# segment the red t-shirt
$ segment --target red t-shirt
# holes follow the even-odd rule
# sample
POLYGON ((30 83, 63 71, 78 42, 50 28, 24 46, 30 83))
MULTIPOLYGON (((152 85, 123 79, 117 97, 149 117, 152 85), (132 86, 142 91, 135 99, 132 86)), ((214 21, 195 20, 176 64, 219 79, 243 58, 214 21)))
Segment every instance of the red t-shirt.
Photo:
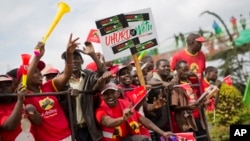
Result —
MULTIPOLYGON (((14 130, 10 131, 6 131, 0 130, 0 134, 2 141, 15 141, 17 139, 21 140, 25 140, 34 139, 34 132, 33 127, 29 119, 25 118, 22 120, 27 120, 26 122, 22 122, 22 126, 24 131, 22 133, 21 124, 21 120, 20 122, 14 130)), ((3 125, 11 114, 14 108, 16 103, 11 103, 9 104, 0 104, 0 128, 3 125)), ((22 118, 24 115, 24 114, 22 114, 22 118)), ((22 112, 24 113, 24 111, 22 112)))
MULTIPOLYGON (((209 101, 211 102, 206 106, 206 110, 209 111, 213 111, 215 108, 215 99, 213 98, 212 97, 209 101)), ((201 84, 202 86, 202 93, 204 93, 210 85, 210 83, 206 80, 208 79, 204 78, 201 84)))
POLYGON ((170 66, 172 70, 175 70, 176 63, 181 60, 182 60, 186 61, 189 65, 190 70, 195 73, 196 73, 198 77, 201 77, 201 75, 205 69, 206 65, 205 66, 206 61, 204 53, 200 51, 201 52, 199 52, 195 55, 190 54, 185 48, 184 50, 182 50, 174 54, 170 63, 170 66))
MULTIPOLYGON (((203 78, 202 74, 205 69, 206 65, 206 59, 204 53, 201 51, 194 55, 189 53, 186 48, 174 54, 170 63, 170 66, 172 70, 175 70, 176 63, 181 60, 182 60, 186 61, 189 65, 189 69, 193 72, 198 76, 198 80, 197 77, 190 77, 189 80, 190 80, 192 84, 200 84, 203 78)), ((194 86, 192 87, 194 91, 197 95, 197 98, 201 97, 199 96, 201 95, 199 86, 194 86)))
MULTIPOLYGON (((128 135, 130 128, 128 124, 126 123, 128 122, 124 122, 118 127, 119 129, 119 133, 118 133, 121 137, 121 139, 117 139, 117 141, 121 140, 124 137, 128 135)), ((113 115, 110 117, 114 118, 118 118, 123 116, 123 111, 118 103, 117 103, 115 107, 110 107, 112 111, 113 115)), ((101 119, 108 114, 107 113, 103 108, 98 108, 96 111, 96 118, 100 126, 103 127, 103 125, 101 125, 101 119)), ((135 110, 135 113, 138 119, 139 119, 141 115, 137 112, 135 110)), ((105 139, 100 140, 102 141, 112 141, 112 139, 110 139, 105 138, 105 139)), ((103 99, 102 102, 104 102, 103 99)))
MULTIPOLYGON (((35 128, 36 141, 58 141, 63 139, 71 135, 71 132, 65 115, 57 99, 55 96, 39 96, 35 97, 28 97, 25 99, 25 103, 29 103, 34 105, 37 109, 37 111, 41 114, 42 118, 42 124, 38 126, 34 126, 35 128)), ((41 86, 41 91, 44 92, 54 92, 58 90, 53 86, 53 81, 50 80, 41 86)))
MULTIPOLYGON (((129 85, 129 88, 128 86, 126 90, 126 87, 122 84, 118 84, 117 86, 122 89, 124 90, 124 98, 123 98, 120 96, 119 98, 125 99, 129 101, 129 102, 133 102, 133 101, 130 96, 127 95, 131 95, 133 93, 133 89, 134 89, 138 86, 136 86, 132 84, 129 85)), ((131 103, 134 104, 136 103, 131 103)))
POLYGON ((201 83, 202 93, 204 93, 210 85, 210 84, 207 80, 205 77, 201 83))

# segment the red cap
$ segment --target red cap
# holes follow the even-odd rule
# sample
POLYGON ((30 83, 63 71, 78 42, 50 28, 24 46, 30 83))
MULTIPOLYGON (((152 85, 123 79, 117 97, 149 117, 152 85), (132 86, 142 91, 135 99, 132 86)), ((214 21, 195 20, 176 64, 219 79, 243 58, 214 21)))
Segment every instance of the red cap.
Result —
MULTIPOLYGON (((23 74, 22 74, 24 67, 22 64, 17 71, 17 79, 20 81, 23 74)), ((45 67, 45 63, 43 61, 39 61, 37 67, 41 72, 45 67)))
POLYGON ((93 71, 97 71, 97 66, 95 62, 90 62, 90 63, 86 65, 86 69, 93 71))
POLYGON ((44 75, 53 74, 58 74, 60 71, 59 70, 54 68, 51 68, 47 70, 44 74, 44 75))
POLYGON ((197 38, 194 40, 200 42, 205 42, 207 40, 203 37, 201 36, 197 38))
POLYGON ((201 42, 205 42, 206 40, 206 39, 198 34, 190 33, 187 37, 186 41, 188 45, 189 44, 194 43, 194 41, 201 42))

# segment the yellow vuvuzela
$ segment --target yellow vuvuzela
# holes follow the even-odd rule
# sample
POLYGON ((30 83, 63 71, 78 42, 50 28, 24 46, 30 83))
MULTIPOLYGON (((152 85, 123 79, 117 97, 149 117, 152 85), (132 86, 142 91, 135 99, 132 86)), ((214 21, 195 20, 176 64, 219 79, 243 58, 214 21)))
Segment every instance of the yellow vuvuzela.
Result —
MULTIPOLYGON (((64 14, 70 12, 70 7, 68 6, 69 5, 63 2, 59 2, 57 5, 58 9, 57 13, 53 20, 53 21, 50 26, 46 33, 43 37, 42 42, 45 43, 48 38, 58 23, 64 14)), ((41 53, 40 52, 38 48, 34 53, 37 55, 41 53)))
POLYGON ((50 35, 52 31, 53 31, 55 27, 58 23, 64 14, 70 12, 70 8, 67 4, 63 2, 59 2, 57 5, 58 9, 58 11, 55 17, 54 18, 54 19, 49 28, 47 32, 43 37, 42 42, 45 43, 47 39, 50 35))

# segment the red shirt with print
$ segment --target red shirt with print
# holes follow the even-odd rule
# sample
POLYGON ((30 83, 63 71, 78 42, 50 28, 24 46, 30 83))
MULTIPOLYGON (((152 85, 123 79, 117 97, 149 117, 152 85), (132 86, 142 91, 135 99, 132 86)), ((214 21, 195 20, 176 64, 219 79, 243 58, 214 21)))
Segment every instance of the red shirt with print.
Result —
POLYGON ((185 50, 182 50, 174 54, 171 60, 170 65, 171 69, 174 70, 175 70, 176 63, 181 60, 182 60, 186 61, 189 65, 190 70, 195 73, 196 73, 198 77, 201 77, 201 75, 205 69, 206 65, 205 66, 206 61, 204 53, 202 52, 201 51, 194 55, 189 53, 187 50, 188 49, 183 49, 185 50))
MULTIPOLYGON (((37 109, 37 111, 41 114, 42 118, 42 122, 40 126, 35 126, 35 129, 36 141, 58 141, 63 139, 71 135, 71 132, 65 115, 56 97, 57 96, 37 96, 35 97, 28 97, 25 99, 25 103, 33 104, 37 109)), ((41 92, 56 92, 57 90, 54 85, 52 80, 51 82, 51 80, 41 86, 41 92)), ((32 94, 32 93, 33 92, 29 93, 32 94)))
MULTIPOLYGON (((120 141, 121 140, 129 134, 130 127, 129 126, 127 123, 128 122, 122 122, 119 127, 119 133, 118 133, 121 138, 117 138, 116 141, 120 141)), ((118 118, 123 116, 123 111, 118 103, 117 102, 116 106, 112 107, 110 107, 112 111, 113 115, 112 114, 112 118, 118 118)), ((96 118, 100 126, 103 127, 103 125, 101 125, 101 119, 108 114, 107 113, 103 108, 98 108, 96 111, 96 118)), ((105 138, 105 139, 100 140, 102 141, 112 141, 114 140, 110 139, 105 138)), ((139 119, 141 115, 137 112, 135 112, 136 115, 138 119, 139 119)), ((103 99, 102 102, 104 102, 103 99)))

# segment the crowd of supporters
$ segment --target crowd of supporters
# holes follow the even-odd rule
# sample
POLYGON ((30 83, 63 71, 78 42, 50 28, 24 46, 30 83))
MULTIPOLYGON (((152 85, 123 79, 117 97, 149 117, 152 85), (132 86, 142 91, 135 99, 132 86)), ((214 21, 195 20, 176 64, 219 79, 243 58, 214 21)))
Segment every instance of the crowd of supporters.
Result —
POLYGON ((199 99, 210 88, 219 88, 221 82, 217 80, 217 69, 212 66, 206 66, 206 60, 204 55, 201 50, 202 44, 206 39, 198 34, 190 33, 186 39, 187 47, 176 53, 170 58, 161 58, 157 60, 153 60, 152 56, 145 56, 139 61, 142 74, 138 74, 138 71, 133 60, 122 64, 114 64, 113 61, 105 61, 105 56, 96 52, 91 42, 85 42, 85 46, 81 49, 77 49, 80 43, 78 42, 79 38, 73 38, 72 33, 70 35, 66 50, 61 57, 65 64, 64 68, 61 72, 54 68, 49 69, 46 73, 42 74, 41 71, 45 68, 46 64, 41 59, 45 53, 45 45, 41 41, 34 47, 41 52, 33 56, 28 67, 22 65, 0 76, 0 135, 1 141, 99 141, 152 141, 171 140, 171 138, 178 137, 174 134, 185 132, 193 133, 198 141, 209 141, 208 128, 204 110, 215 110, 217 97, 214 95, 208 98, 199 99), (134 95, 138 93, 138 88, 142 88, 148 94, 142 100, 135 100, 134 95), (89 63, 86 68, 83 68, 84 58, 82 54, 90 56, 94 61, 89 63), (27 69, 27 77, 24 77, 23 69, 27 69), (143 80, 146 85, 141 86, 143 80))

